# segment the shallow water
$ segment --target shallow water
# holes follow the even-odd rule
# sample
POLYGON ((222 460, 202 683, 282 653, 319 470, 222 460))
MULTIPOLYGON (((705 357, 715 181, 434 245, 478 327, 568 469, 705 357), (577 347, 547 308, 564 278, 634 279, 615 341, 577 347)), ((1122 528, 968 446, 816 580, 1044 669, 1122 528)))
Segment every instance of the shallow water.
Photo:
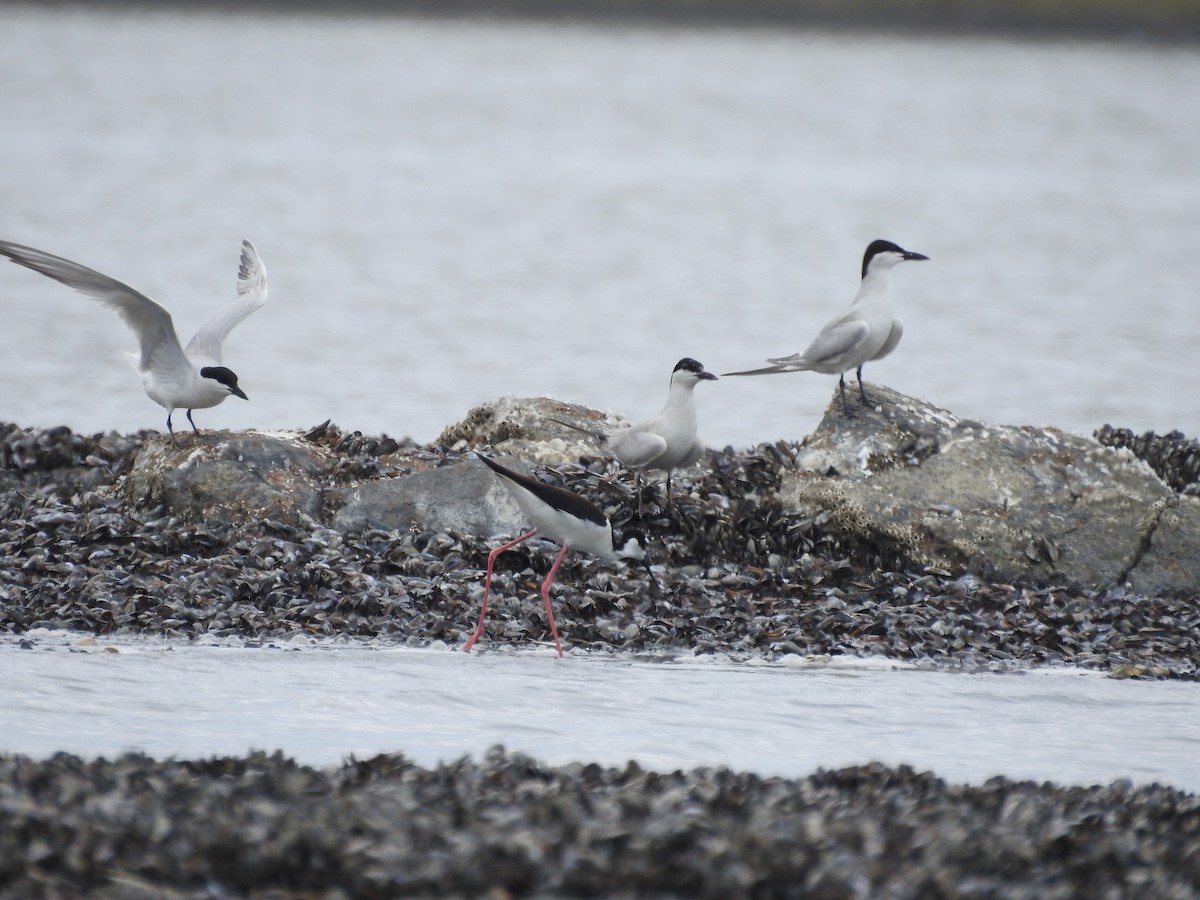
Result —
MULTIPOLYGON (((933 258, 896 271, 897 302, 907 328, 899 350, 865 374, 969 417, 1089 432, 1104 423, 1200 434, 1193 385, 1200 257, 1195 251, 1200 203, 1200 117, 1179 114, 1200 79, 1200 55, 1192 49, 1133 45, 837 35, 798 31, 590 27, 407 19, 45 10, 0 6, 0 93, 5 165, 0 168, 0 236, 68 256, 135 285, 172 308, 185 338, 232 295, 240 239, 254 239, 271 274, 271 302, 233 333, 226 358, 251 398, 196 414, 202 427, 308 427, 329 417, 345 428, 430 440, 475 404, 506 394, 555 396, 638 418, 658 411, 673 362, 689 354, 719 373, 795 351, 853 295, 863 246, 882 235, 933 258)), ((163 420, 121 358, 132 339, 114 315, 27 271, 0 265, 0 353, 10 386, 0 393, 0 419, 89 430, 163 428, 163 420)), ((803 436, 814 427, 835 383, 823 375, 727 380, 700 388, 702 434, 716 447, 803 436)))
POLYGON ((1075 670, 1035 670, 1023 675, 955 674, 899 669, 884 661, 818 660, 792 666, 697 660, 637 660, 574 652, 556 660, 551 649, 463 654, 452 648, 347 647, 306 642, 263 648, 82 639, 77 635, 35 633, 35 649, 19 649, 11 638, 0 643, 0 722, 4 722, 0 749, 43 757, 62 749, 89 757, 136 749, 155 756, 201 757, 277 748, 307 764, 328 765, 381 752, 401 752, 427 767, 500 744, 554 764, 577 760, 623 765, 629 758, 656 770, 721 765, 785 777, 876 760, 931 770, 948 780, 978 783, 995 775, 1087 785, 1125 778, 1200 791, 1200 693, 1193 684, 1121 681, 1075 670))

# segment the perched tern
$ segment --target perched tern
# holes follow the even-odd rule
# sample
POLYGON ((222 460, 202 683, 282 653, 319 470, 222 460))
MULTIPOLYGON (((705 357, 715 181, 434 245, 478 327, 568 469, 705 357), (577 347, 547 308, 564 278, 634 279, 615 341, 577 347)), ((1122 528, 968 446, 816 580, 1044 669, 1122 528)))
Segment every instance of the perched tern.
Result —
POLYGON ((895 348, 903 335, 903 322, 893 315, 891 296, 891 269, 904 260, 928 260, 926 255, 908 251, 886 240, 875 240, 867 248, 863 256, 861 283, 857 295, 847 311, 829 322, 804 351, 787 357, 768 359, 772 366, 746 371, 724 373, 728 376, 761 375, 810 370, 826 374, 838 374, 843 410, 846 406, 844 373, 856 369, 862 402, 869 402, 862 383, 862 367, 867 362, 883 358, 895 348))
POLYGON ((479 459, 492 469, 509 491, 532 526, 532 530, 490 552, 487 561, 484 599, 477 628, 462 650, 468 651, 483 634, 494 562, 501 552, 538 535, 562 545, 541 588, 550 627, 559 656, 563 655, 549 597, 550 588, 560 564, 571 547, 608 560, 623 558, 645 560, 645 552, 635 538, 630 538, 621 549, 614 549, 612 528, 608 519, 599 508, 588 500, 568 490, 544 483, 509 469, 481 454, 477 454, 479 459))
POLYGON ((26 246, 0 241, 0 253, 11 261, 60 282, 113 309, 137 337, 141 354, 129 354, 142 380, 145 392, 153 401, 168 410, 167 427, 173 441, 172 412, 183 407, 194 432, 198 431, 192 418, 192 409, 214 407, 230 396, 247 399, 234 372, 221 364, 222 345, 230 330, 267 301, 266 269, 250 241, 243 241, 237 283, 237 298, 193 337, 185 349, 181 347, 170 314, 156 302, 123 283, 69 260, 26 246))
POLYGON ((675 366, 671 376, 668 397, 664 407, 657 417, 608 434, 557 420, 561 424, 592 436, 619 462, 639 474, 639 514, 642 509, 640 474, 644 471, 664 471, 666 475, 668 509, 671 502, 671 474, 673 469, 691 466, 702 456, 705 446, 698 436, 694 389, 701 381, 716 380, 717 376, 705 370, 702 364, 691 358, 683 358, 675 366))

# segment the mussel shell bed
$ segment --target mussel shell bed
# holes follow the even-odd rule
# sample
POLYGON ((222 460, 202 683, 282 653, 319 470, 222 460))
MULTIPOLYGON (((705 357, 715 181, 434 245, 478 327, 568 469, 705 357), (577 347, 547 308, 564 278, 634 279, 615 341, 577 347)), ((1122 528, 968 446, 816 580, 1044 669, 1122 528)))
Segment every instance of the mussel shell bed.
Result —
MULTIPOLYGON (((1104 589, 993 583, 976 575, 907 568, 882 539, 877 544, 836 532, 820 514, 806 517, 782 508, 772 491, 795 448, 781 441, 745 451, 710 452, 694 477, 675 477, 673 507, 667 512, 662 484, 643 486, 644 518, 638 518, 633 478, 616 467, 563 465, 542 474, 590 498, 608 512, 618 533, 639 533, 650 550, 654 579, 636 563, 612 565, 569 553, 555 583, 555 613, 564 643, 571 648, 665 654, 720 654, 734 659, 823 654, 881 655, 925 666, 1000 670, 1034 664, 1067 664, 1147 677, 1195 678, 1200 657, 1200 610, 1188 594, 1135 595, 1119 587, 1104 589)), ((483 570, 494 539, 456 533, 334 529, 262 519, 236 523, 176 521, 157 506, 133 507, 113 487, 147 434, 82 436, 63 428, 36 430, 0 424, 0 631, 19 634, 42 626, 87 632, 264 640, 303 636, 380 640, 418 645, 465 642, 478 616, 483 570)), ((521 635, 540 640, 548 627, 535 591, 554 557, 545 543, 527 542, 500 556, 496 570, 496 602, 486 622, 490 641, 521 635)), ((346 456, 342 470, 366 471, 398 442, 341 433, 326 423, 309 433, 346 456)), ((423 452, 437 465, 455 465, 463 455, 436 447, 423 452)))
MULTIPOLYGON (((952 786, 931 774, 876 763, 788 780, 713 768, 660 773, 581 762, 555 767, 495 747, 484 755, 426 769, 396 755, 349 761, 337 769, 313 769, 276 753, 200 761, 156 760, 137 755, 89 761, 62 753, 44 761, 0 754, 0 897, 49 896, 787 896, 1132 896, 1152 884, 1154 897, 1190 897, 1200 890, 1200 799, 1159 785, 1064 787, 994 778, 979 786, 952 786)), ((644 489, 647 517, 637 521, 632 478, 611 468, 559 466, 556 478, 605 507, 618 531, 633 528, 646 536, 657 586, 643 568, 567 556, 553 597, 566 651, 777 659, 794 654, 878 655, 932 667, 998 671, 1038 664, 1074 664, 1128 677, 1196 678, 1200 613, 1192 597, 991 583, 976 576, 909 570, 884 547, 849 543, 818 517, 800 518, 770 498, 792 448, 783 443, 711 453, 697 475, 676 476, 673 509, 665 511, 661 484, 644 489)), ((247 524, 177 522, 154 508, 130 508, 112 487, 147 435, 92 435, 0 425, 0 632, 32 638, 40 628, 189 639, 204 635, 256 643, 307 636, 413 644, 461 644, 475 626, 489 539, 459 534, 365 530, 348 533, 265 520, 247 524)), ((547 548, 529 541, 500 557, 487 636, 481 644, 545 639, 547 624, 535 591, 553 559, 547 548)), ((347 452, 347 478, 375 472, 375 455, 394 449, 395 441, 346 437, 322 425, 318 439, 347 452)), ((1148 439, 1142 443, 1183 478, 1195 458, 1148 439)), ((437 465, 456 463, 456 453, 431 447, 437 465)))
POLYGON ((1066 787, 994 778, 979 786, 957 786, 909 768, 871 764, 787 779, 708 768, 656 774, 631 763, 619 768, 583 763, 551 766, 494 747, 479 760, 464 759, 426 770, 397 755, 377 756, 325 771, 301 766, 278 754, 191 761, 157 761, 134 755, 88 762, 65 754, 40 762, 0 756, 0 891, 4 896, 193 897, 902 897, 1192 897, 1199 882, 1195 849, 1200 841, 1200 799, 1158 785, 1066 787))

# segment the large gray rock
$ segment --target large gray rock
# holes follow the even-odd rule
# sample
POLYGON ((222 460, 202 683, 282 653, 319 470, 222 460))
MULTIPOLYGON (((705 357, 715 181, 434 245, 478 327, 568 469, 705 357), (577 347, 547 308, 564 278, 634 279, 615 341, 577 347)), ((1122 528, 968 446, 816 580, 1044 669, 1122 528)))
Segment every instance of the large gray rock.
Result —
POLYGON ((321 479, 334 468, 335 460, 327 451, 293 434, 207 431, 199 434, 184 434, 173 443, 164 436, 154 436, 145 442, 134 458, 120 486, 126 499, 136 505, 162 504, 169 513, 185 520, 253 521, 266 518, 294 524, 320 520, 322 514, 321 479))
POLYGON ((509 492, 482 462, 466 460, 404 477, 365 481, 338 492, 336 504, 340 506, 330 522, 336 530, 347 531, 368 527, 389 530, 405 530, 413 528, 446 532, 452 531, 481 536, 518 533, 527 529, 524 518, 509 492))
POLYGON ((868 388, 876 407, 852 401, 844 412, 836 395, 817 431, 800 445, 794 470, 785 475, 779 494, 785 508, 827 517, 830 525, 858 542, 917 565, 950 572, 975 572, 1004 582, 1073 583, 1096 587, 1130 582, 1138 590, 1195 589, 1200 585, 1194 560, 1200 545, 1200 505, 1192 497, 1179 497, 1131 452, 1103 447, 1094 440, 1047 428, 992 426, 958 418, 944 410, 875 384, 868 388))
MULTIPOLYGON (((305 434, 207 431, 180 436, 174 443, 165 436, 151 435, 132 458, 120 488, 126 500, 138 506, 162 505, 168 513, 184 521, 246 522, 270 519, 293 525, 320 524, 345 532, 369 528, 388 530, 453 531, 480 536, 518 533, 527 527, 520 510, 494 474, 478 461, 454 455, 445 460, 431 451, 397 450, 378 457, 338 448, 362 443, 325 424, 305 434)), ((551 412, 568 421, 582 421, 578 408, 543 400, 521 402, 509 399, 476 408, 459 427, 464 436, 480 429, 471 442, 461 436, 454 441, 460 451, 503 442, 502 462, 521 471, 537 463, 561 463, 588 451, 589 438, 544 417, 551 412)))

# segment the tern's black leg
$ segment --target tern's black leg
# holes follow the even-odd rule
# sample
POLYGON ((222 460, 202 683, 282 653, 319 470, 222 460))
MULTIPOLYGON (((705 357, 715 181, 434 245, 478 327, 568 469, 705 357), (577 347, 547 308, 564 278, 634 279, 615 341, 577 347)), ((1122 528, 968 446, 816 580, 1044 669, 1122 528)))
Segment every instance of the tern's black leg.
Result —
POLYGON ((844 373, 842 373, 840 377, 839 383, 842 409, 843 413, 848 412, 846 398, 846 394, 844 378, 844 373))
POLYGON ((188 409, 186 412, 186 416, 193 429, 194 434, 198 434, 198 429, 195 424, 192 418, 192 410, 188 409))
POLYGON ((669 469, 666 476, 666 509, 669 516, 672 509, 671 471, 669 469))
POLYGON ((869 405, 871 402, 865 392, 862 380, 862 366, 859 366, 856 371, 860 393, 862 402, 869 405))
POLYGON ((172 418, 173 410, 168 412, 168 416, 166 422, 171 442, 173 445, 175 442, 175 437, 172 422, 172 418))

